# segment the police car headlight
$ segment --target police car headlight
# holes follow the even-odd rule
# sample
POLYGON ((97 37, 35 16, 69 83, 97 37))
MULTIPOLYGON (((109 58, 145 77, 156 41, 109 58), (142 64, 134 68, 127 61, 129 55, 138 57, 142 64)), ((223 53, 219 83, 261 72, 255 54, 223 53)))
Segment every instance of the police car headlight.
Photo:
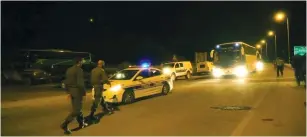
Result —
POLYGON ((214 77, 221 77, 223 75, 223 71, 219 68, 213 68, 212 72, 214 77))
POLYGON ((171 72, 170 68, 163 68, 163 73, 166 74, 170 74, 171 72))
POLYGON ((235 75, 239 77, 244 77, 248 75, 248 69, 247 71, 246 67, 242 66, 239 66, 235 68, 234 71, 235 75))
POLYGON ((264 64, 261 62, 259 60, 256 64, 256 68, 258 71, 262 71, 264 67, 264 64))
POLYGON ((119 85, 112 86, 110 89, 110 91, 114 91, 114 92, 118 91, 122 89, 122 86, 118 84, 119 85))

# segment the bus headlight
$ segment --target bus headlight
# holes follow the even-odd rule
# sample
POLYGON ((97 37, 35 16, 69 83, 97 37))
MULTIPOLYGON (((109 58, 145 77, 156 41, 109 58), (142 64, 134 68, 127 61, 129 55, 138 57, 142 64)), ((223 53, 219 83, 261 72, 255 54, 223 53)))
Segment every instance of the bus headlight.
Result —
POLYGON ((264 64, 261 62, 259 60, 256 64, 256 68, 258 71, 262 71, 264 67, 264 64))
POLYGON ((216 77, 221 77, 223 75, 223 71, 219 68, 213 68, 212 73, 213 71, 213 76, 216 77))
POLYGON ((121 88, 122 90, 122 86, 118 84, 118 85, 113 86, 109 89, 112 91, 116 92, 120 90, 121 88))
POLYGON ((236 76, 240 77, 244 77, 248 75, 248 69, 247 71, 246 67, 243 66, 239 66, 235 68, 234 72, 236 76))
POLYGON ((163 71, 163 73, 169 75, 171 72, 170 68, 164 68, 163 71))

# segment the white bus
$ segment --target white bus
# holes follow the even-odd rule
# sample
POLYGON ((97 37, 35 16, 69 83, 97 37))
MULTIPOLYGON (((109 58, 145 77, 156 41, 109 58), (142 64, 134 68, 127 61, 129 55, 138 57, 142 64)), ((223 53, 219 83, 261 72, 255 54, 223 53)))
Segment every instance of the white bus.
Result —
POLYGON ((211 51, 210 56, 213 60, 213 69, 212 73, 214 77, 220 77, 228 75, 233 75, 239 77, 246 77, 250 72, 254 72, 263 68, 263 64, 257 61, 261 58, 261 57, 259 53, 256 48, 247 44, 243 42, 232 42, 228 43, 224 43, 216 45, 215 49, 211 51))

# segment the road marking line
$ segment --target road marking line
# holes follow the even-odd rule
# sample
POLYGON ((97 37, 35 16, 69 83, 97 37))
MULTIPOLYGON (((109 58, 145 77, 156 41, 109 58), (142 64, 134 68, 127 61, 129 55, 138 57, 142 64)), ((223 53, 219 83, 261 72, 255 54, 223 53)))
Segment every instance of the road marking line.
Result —
MULTIPOLYGON (((249 122, 252 118, 254 115, 254 111, 250 110, 252 111, 249 111, 246 117, 245 116, 241 122, 240 122, 232 133, 231 136, 241 136, 241 135, 249 122)), ((258 106, 259 106, 262 101, 263 103, 264 98, 267 96, 268 92, 266 92, 253 106, 255 106, 252 108, 258 108, 258 106)))

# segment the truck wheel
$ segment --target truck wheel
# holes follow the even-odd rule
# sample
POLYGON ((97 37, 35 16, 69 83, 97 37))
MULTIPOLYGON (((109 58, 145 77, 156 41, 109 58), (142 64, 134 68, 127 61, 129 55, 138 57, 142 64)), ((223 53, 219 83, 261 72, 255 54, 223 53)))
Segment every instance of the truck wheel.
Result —
POLYGON ((189 71, 188 70, 186 77, 185 75, 186 79, 190 79, 191 77, 191 75, 189 71))
POLYGON ((176 80, 176 75, 173 73, 171 76, 171 80, 174 81, 176 80))

